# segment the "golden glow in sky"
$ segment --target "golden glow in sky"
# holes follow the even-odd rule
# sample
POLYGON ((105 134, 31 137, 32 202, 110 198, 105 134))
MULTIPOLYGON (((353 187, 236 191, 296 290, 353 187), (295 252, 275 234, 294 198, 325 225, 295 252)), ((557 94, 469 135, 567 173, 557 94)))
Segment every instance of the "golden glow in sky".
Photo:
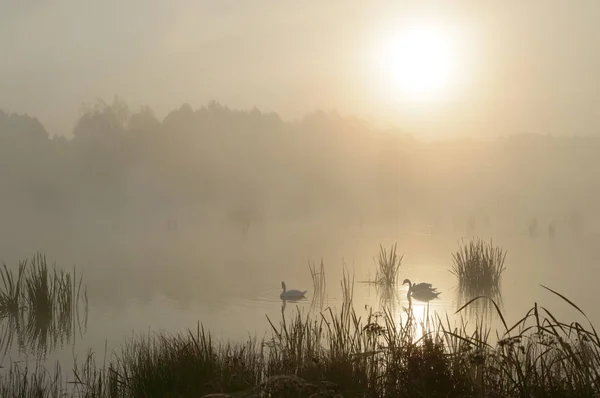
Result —
POLYGON ((387 32, 379 37, 374 56, 375 69, 380 78, 381 83, 391 98, 407 101, 435 101, 452 96, 451 88, 460 79, 460 57, 458 49, 457 37, 449 30, 437 25, 422 23, 409 26, 403 26, 394 31, 387 32))

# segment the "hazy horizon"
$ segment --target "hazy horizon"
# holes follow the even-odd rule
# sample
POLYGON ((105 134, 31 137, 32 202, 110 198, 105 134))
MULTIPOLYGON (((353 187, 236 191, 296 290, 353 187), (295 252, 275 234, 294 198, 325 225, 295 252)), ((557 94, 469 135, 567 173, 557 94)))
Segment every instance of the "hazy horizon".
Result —
POLYGON ((65 0, 49 4, 1 1, 0 8, 0 47, 4 56, 0 64, 0 109, 36 116, 51 134, 71 135, 82 103, 121 96, 135 109, 148 104, 160 119, 186 102, 195 109, 213 100, 236 109, 258 109, 279 114, 284 120, 295 120, 320 108, 356 116, 379 126, 393 126, 416 137, 491 136, 526 133, 578 135, 597 135, 600 121, 597 71, 600 66, 600 46, 596 46, 600 8, 595 1, 580 1, 575 4, 557 1, 507 2, 492 4, 468 1, 445 3, 432 1, 326 2, 282 2, 176 1, 167 3, 156 1, 117 3, 113 1, 91 4, 65 0), (390 64, 382 65, 377 51, 391 37, 415 26, 447 36, 452 50, 448 60, 454 74, 427 100, 407 94, 390 82, 395 78, 385 73, 385 68, 397 69, 418 53, 401 54, 390 64))
POLYGON ((58 379, 45 371, 28 384, 18 369, 63 368, 69 389, 99 386, 106 394, 129 396, 200 396, 205 393, 232 392, 268 384, 266 377, 292 374, 313 381, 349 383, 344 396, 425 396, 430 384, 447 395, 452 387, 478 395, 590 393, 599 385, 600 336, 580 329, 581 321, 600 322, 597 291, 600 226, 600 0, 548 0, 485 2, 472 0, 318 1, 142 0, 91 2, 64 0, 45 2, 0 0, 0 352, 0 391, 39 396, 38 381, 49 386, 49 396, 60 396, 58 379), (207 347, 204 329, 220 343, 256 337, 249 345, 207 347), (537 328, 508 328, 520 319, 537 328), (170 340, 179 333, 190 341, 170 340))

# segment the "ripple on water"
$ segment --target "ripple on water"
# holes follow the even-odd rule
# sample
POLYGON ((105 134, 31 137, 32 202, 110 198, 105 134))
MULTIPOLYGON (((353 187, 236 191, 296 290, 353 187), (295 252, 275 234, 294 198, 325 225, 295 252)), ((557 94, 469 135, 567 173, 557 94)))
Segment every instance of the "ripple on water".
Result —
MULTIPOLYGON (((225 307, 229 309, 242 307, 248 309, 269 311, 275 308, 280 308, 284 302, 280 299, 281 289, 269 289, 260 291, 255 296, 245 297, 232 297, 227 299, 226 302, 225 307)), ((311 304, 311 297, 307 294, 307 298, 295 301, 287 300, 288 304, 292 303, 300 305, 311 304)))

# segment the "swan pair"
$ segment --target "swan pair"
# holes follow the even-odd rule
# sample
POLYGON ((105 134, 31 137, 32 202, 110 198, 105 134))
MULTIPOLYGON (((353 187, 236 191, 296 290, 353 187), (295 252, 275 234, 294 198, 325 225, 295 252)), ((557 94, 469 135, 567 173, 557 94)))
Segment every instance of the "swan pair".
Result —
POLYGON ((281 284, 283 290, 279 297, 283 300, 286 299, 299 299, 304 298, 304 297, 308 290, 303 291, 295 290, 296 289, 288 290, 286 289, 286 285, 284 281, 282 281, 281 284))
POLYGON ((403 285, 408 283, 409 287, 407 295, 409 299, 412 297, 420 301, 429 301, 438 297, 441 292, 436 292, 437 288, 433 288, 432 285, 433 284, 422 282, 418 284, 414 284, 408 279, 403 280, 403 285))

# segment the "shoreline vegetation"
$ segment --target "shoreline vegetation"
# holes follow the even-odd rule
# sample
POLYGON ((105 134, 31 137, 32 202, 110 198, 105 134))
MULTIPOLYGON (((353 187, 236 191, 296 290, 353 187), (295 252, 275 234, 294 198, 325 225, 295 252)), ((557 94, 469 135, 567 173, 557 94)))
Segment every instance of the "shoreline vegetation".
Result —
MULTIPOLYGON (((459 309, 457 324, 452 326, 449 316, 429 315, 425 318, 415 315, 410 304, 401 317, 386 305, 380 312, 369 311, 363 318, 356 312, 352 302, 354 278, 344 271, 342 283, 345 298, 341 308, 305 313, 298 308, 287 315, 283 310, 281 321, 266 319, 271 328, 271 337, 260 340, 254 337, 242 342, 220 342, 199 321, 197 328, 176 334, 158 333, 138 336, 128 340, 112 360, 99 362, 92 351, 84 359, 74 358, 72 371, 68 372, 57 364, 53 370, 45 368, 38 362, 33 368, 14 362, 0 373, 0 397, 201 397, 205 395, 241 397, 275 396, 280 397, 578 397, 596 397, 600 388, 600 337, 584 312, 564 295, 546 286, 541 286, 568 304, 587 320, 587 324, 559 320, 546 308, 535 303, 515 325, 508 325, 497 302, 491 297, 483 295, 473 298, 459 309), (494 330, 482 320, 470 326, 463 315, 476 303, 483 300, 491 302, 501 322, 501 330, 494 330)), ((38 281, 37 286, 46 286, 47 274, 44 257, 36 255, 31 275, 25 272, 25 263, 21 263, 17 279, 4 267, 7 308, 12 308, 16 299, 24 294, 19 289, 21 278, 38 281)), ((470 267, 498 270, 498 277, 504 268, 505 252, 494 249, 492 257, 479 250, 465 250, 460 264, 468 275, 470 267)), ((391 279, 395 279, 401 262, 396 259, 394 245, 389 256, 382 246, 380 256, 394 271, 391 279)), ((315 284, 323 294, 325 266, 321 260, 319 269, 311 264, 309 268, 315 284)), ((75 287, 70 275, 54 272, 57 281, 65 280, 75 287)))
MULTIPOLYGON (((475 239, 452 253, 454 267, 450 272, 456 275, 462 291, 491 293, 475 294, 457 311, 453 327, 448 314, 420 315, 413 313, 412 302, 400 314, 388 304, 380 305, 381 311, 370 310, 362 317, 353 305, 354 281, 344 263, 341 284, 344 300, 340 307, 304 312, 297 307, 288 314, 282 309, 282 320, 265 319, 271 330, 270 337, 249 339, 241 342, 221 341, 199 322, 196 329, 173 334, 155 333, 140 335, 126 341, 112 360, 99 362, 91 350, 84 359, 74 358, 72 372, 67 372, 57 363, 53 369, 44 368, 39 359, 33 367, 15 361, 0 372, 0 397, 201 397, 207 395, 242 397, 274 396, 285 397, 598 397, 600 389, 600 337, 583 311, 564 295, 546 286, 542 287, 565 302, 586 319, 586 324, 560 320, 548 309, 535 303, 514 325, 507 324, 501 309, 499 283, 507 253, 502 249, 475 239), (481 301, 492 306, 499 320, 500 329, 495 330, 480 316, 473 326, 466 321, 470 313, 481 301)), ((44 256, 38 253, 29 261, 20 262, 16 276, 5 264, 0 274, 3 284, 0 288, 1 319, 11 319, 26 310, 45 320, 55 319, 69 325, 81 298, 87 307, 87 293, 70 273, 55 268, 50 274, 44 256)), ((375 263, 379 284, 395 291, 402 260, 394 243, 388 251, 380 245, 379 261, 375 263)), ((313 300, 321 301, 325 293, 325 265, 322 259, 319 265, 308 262, 314 290, 313 300)))
MULTIPOLYGON (((405 318, 399 324, 390 310, 371 312, 364 318, 359 317, 350 302, 343 305, 339 314, 330 308, 317 315, 304 314, 298 309, 277 323, 267 318, 272 328, 271 338, 260 340, 253 338, 241 343, 219 342, 199 322, 197 329, 173 335, 164 333, 139 336, 127 341, 115 360, 98 366, 95 354, 91 353, 81 362, 75 358, 72 375, 65 377, 65 372, 57 365, 53 372, 40 366, 30 369, 13 363, 0 379, 0 395, 4 397, 200 397, 206 394, 227 394, 234 397, 256 397, 267 392, 279 397, 394 397, 398 396, 461 397, 596 397, 600 388, 600 339, 592 324, 569 323, 559 320, 548 310, 536 303, 515 325, 508 326, 496 305, 504 330, 498 331, 496 341, 491 329, 480 323, 470 332, 465 322, 453 327, 449 319, 435 315, 424 321, 419 321, 408 307, 405 318)), ((584 316, 583 311, 563 295, 547 287, 542 287, 558 296, 584 316)), ((462 311, 480 296, 457 311, 462 311)))
POLYGON ((83 275, 78 276, 75 268, 70 272, 60 268, 54 264, 50 267, 44 255, 37 253, 30 258, 19 262, 16 272, 4 263, 0 269, 0 352, 5 356, 10 347, 17 345, 20 356, 34 355, 39 358, 44 357, 56 349, 71 343, 86 330, 88 317, 88 301, 87 288, 83 283, 83 275))

